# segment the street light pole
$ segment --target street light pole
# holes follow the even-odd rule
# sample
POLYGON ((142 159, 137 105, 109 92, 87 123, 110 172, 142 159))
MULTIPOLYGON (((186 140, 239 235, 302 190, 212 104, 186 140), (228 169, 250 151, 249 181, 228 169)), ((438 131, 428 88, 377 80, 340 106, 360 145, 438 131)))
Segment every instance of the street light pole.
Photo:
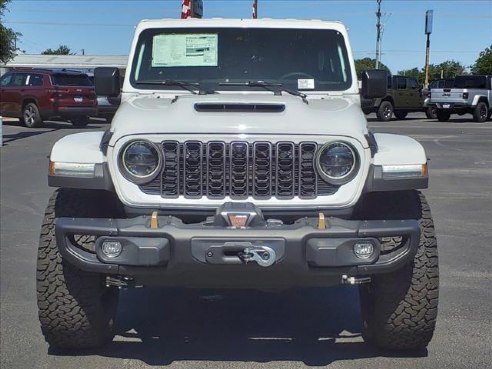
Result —
POLYGON ((433 14, 433 10, 429 10, 427 11, 426 12, 425 29, 426 39, 427 37, 426 44, 425 69, 425 75, 424 86, 428 88, 429 80, 429 63, 430 41, 430 35, 432 32, 433 14))
POLYGON ((257 19, 257 14, 258 16, 257 10, 258 4, 258 0, 253 0, 253 6, 252 15, 253 19, 257 19))

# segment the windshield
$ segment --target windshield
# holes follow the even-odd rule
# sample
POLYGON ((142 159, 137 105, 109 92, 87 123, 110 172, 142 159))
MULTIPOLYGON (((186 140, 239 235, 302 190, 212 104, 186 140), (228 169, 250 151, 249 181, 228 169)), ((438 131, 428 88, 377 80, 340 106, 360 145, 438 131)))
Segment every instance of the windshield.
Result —
POLYGON ((276 83, 293 90, 316 91, 339 91, 348 89, 352 83, 351 70, 344 39, 338 31, 330 30, 290 29, 204 28, 194 29, 150 29, 142 32, 139 38, 132 66, 130 81, 133 87, 147 89, 176 89, 176 85, 156 84, 157 81, 169 80, 198 83, 203 87, 215 90, 265 90, 260 86, 233 84, 242 82, 257 81, 268 83, 276 83))

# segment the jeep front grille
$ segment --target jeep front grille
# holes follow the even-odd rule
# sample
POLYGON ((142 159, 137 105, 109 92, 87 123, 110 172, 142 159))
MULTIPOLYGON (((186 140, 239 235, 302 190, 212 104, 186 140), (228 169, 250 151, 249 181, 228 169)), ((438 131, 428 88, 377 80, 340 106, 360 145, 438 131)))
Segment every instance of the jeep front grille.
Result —
POLYGON ((197 141, 187 141, 183 143, 175 141, 165 141, 160 144, 164 158, 162 171, 152 182, 139 186, 144 193, 155 195, 159 194, 165 198, 176 198, 180 196, 197 199, 205 196, 211 199, 222 199, 228 196, 233 199, 246 199, 250 197, 257 199, 267 199, 274 197, 281 199, 290 199, 296 196, 303 199, 311 199, 321 195, 332 195, 340 187, 324 182, 316 173, 314 162, 318 145, 313 142, 304 142, 297 144, 290 142, 273 143, 260 141, 252 143, 237 141, 229 143, 218 141, 201 142, 197 141))

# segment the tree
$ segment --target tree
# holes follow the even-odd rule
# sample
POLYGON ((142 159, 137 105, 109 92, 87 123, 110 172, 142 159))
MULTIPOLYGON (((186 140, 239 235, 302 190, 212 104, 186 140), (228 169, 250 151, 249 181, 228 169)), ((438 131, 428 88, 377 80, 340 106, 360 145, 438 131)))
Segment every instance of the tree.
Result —
POLYGON ((397 74, 400 75, 404 75, 404 76, 416 78, 419 82, 420 83, 422 83, 424 78, 424 72, 416 67, 415 68, 404 70, 398 71, 397 74))
MULTIPOLYGON (((375 69, 376 60, 368 57, 361 59, 356 59, 355 61, 355 65, 358 79, 362 79, 362 72, 366 70, 373 69, 375 69)), ((388 67, 382 63, 380 61, 380 68, 378 69, 384 69, 388 71, 390 71, 388 67)))
MULTIPOLYGON (((453 78, 458 75, 466 74, 466 68, 460 63, 456 61, 452 60, 450 61, 446 61, 439 64, 429 64, 429 80, 431 81, 436 79, 447 78, 453 78)), ((417 78, 420 83, 423 83, 425 79, 425 69, 423 68, 419 70, 417 66, 415 68, 404 70, 398 71, 398 74, 407 76, 417 78)))
POLYGON ((491 46, 482 51, 479 56, 476 60, 474 65, 472 66, 471 71, 472 73, 477 75, 484 74, 492 74, 492 43, 491 46))
POLYGON ((452 60, 450 61, 446 61, 441 63, 437 65, 431 64, 429 67, 429 80, 444 78, 453 78, 456 76, 465 74, 466 67, 457 61, 452 60))
POLYGON ((50 48, 47 49, 40 54, 44 55, 75 55, 75 53, 71 52, 71 50, 68 46, 64 45, 60 45, 58 48, 58 49, 53 50, 50 48))
MULTIPOLYGON (((16 54, 15 53, 18 49, 16 45, 16 41, 21 35, 21 33, 15 31, 10 28, 5 27, 1 21, 0 24, 0 62, 5 63, 14 58, 16 54)), ((7 4, 12 0, 0 0, 0 22, 6 10, 7 4)))

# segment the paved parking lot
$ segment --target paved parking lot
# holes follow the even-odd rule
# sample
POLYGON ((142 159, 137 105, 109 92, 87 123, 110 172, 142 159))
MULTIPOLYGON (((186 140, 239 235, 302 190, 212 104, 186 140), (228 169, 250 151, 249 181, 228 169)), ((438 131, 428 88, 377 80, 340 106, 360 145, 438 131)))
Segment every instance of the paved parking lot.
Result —
MULTIPOLYGON (((302 290, 268 293, 253 291, 225 291, 140 289, 123 291, 118 311, 115 340, 107 347, 99 351, 61 352, 48 349, 40 333, 35 296, 35 268, 37 241, 44 209, 52 190, 47 187, 47 157, 54 142, 62 136, 80 131, 69 124, 52 122, 40 129, 27 129, 9 121, 3 126, 4 146, 1 150, 1 249, 0 288, 1 368, 142 368, 166 366, 170 368, 299 368, 311 366, 333 368, 492 368, 491 272, 492 258, 492 122, 474 124, 468 116, 442 123, 425 119, 422 114, 411 114, 409 120, 378 123, 370 115, 370 124, 375 132, 385 132, 411 135, 423 144, 430 159, 430 189, 425 191, 433 212, 440 250, 441 292, 437 330, 428 350, 411 356, 377 352, 365 345, 360 336, 361 326, 356 289, 352 287, 302 290)), ((95 122, 85 129, 105 129, 107 125, 95 122)))

